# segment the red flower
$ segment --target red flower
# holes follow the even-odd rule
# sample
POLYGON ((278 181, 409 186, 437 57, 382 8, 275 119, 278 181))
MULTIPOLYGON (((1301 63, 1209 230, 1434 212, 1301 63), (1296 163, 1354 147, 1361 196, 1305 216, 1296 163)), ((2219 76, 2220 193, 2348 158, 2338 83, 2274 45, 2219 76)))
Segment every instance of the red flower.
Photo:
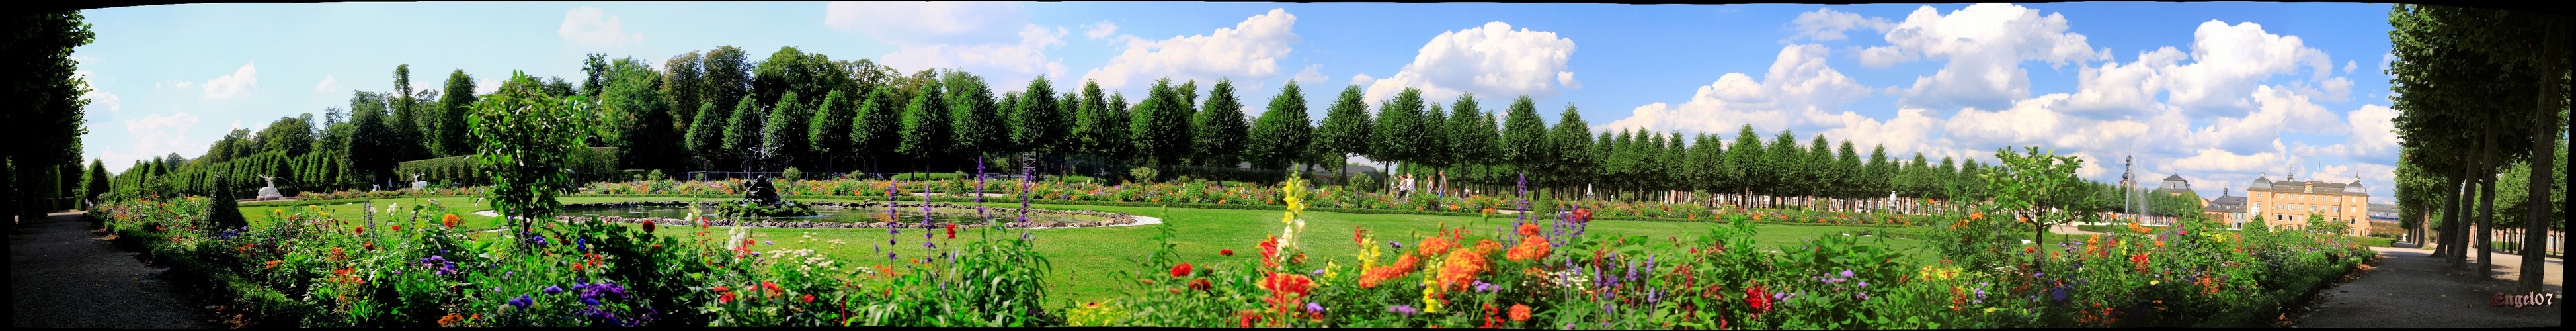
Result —
POLYGON ((645 232, 649 234, 654 232, 656 226, 656 222, 652 220, 645 220, 642 224, 642 228, 645 232))
POLYGON ((1188 283, 1188 287, 1193 290, 1204 291, 1208 291, 1212 288, 1212 284, 1210 281, 1203 279, 1195 280, 1188 283))
POLYGON ((1765 293, 1762 286, 1756 286, 1746 289, 1746 301, 1758 312, 1768 312, 1771 308, 1771 302, 1769 294, 1765 293))
POLYGON ((1171 268, 1170 274, 1174 277, 1185 277, 1189 275, 1192 269, 1191 264, 1183 263, 1171 268))
POLYGON ((394 230, 401 230, 401 226, 397 225, 393 225, 392 228, 394 230))
POLYGON ((814 301, 816 297, 810 294, 806 294, 801 296, 801 302, 810 303, 814 301))
POLYGON ((1224 256, 1230 256, 1234 255, 1234 251, 1230 249, 1221 249, 1220 254, 1224 256))
POLYGON ((953 224, 950 224, 945 227, 948 239, 955 239, 957 226, 953 224))

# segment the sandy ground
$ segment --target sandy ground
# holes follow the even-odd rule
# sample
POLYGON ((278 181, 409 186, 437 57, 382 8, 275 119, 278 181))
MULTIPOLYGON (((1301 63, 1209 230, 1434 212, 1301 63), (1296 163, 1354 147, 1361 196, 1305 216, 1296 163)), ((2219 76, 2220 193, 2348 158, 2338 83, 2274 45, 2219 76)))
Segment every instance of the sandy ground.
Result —
POLYGON ((171 290, 170 284, 157 277, 166 269, 147 266, 133 258, 137 254, 116 248, 76 213, 55 213, 43 220, 22 224, 10 235, 12 327, 69 328, 208 328, 206 310, 193 306, 171 290))
MULTIPOLYGON (((2491 298, 2498 292, 2508 292, 2515 286, 2510 277, 2490 274, 2483 277, 2474 271, 2449 269, 2426 249, 2374 247, 2383 257, 2350 282, 2325 290, 2309 315, 2293 324, 2303 328, 2478 328, 2501 327, 2553 327, 2561 325, 2561 306, 2534 306, 2519 308, 2491 305, 2491 298)), ((2552 258, 2547 266, 2550 275, 2543 290, 2563 294, 2557 273, 2562 271, 2563 260, 2552 258)), ((2519 257, 2497 253, 2499 264, 2492 272, 2519 271, 2503 264, 2519 264, 2519 257)))

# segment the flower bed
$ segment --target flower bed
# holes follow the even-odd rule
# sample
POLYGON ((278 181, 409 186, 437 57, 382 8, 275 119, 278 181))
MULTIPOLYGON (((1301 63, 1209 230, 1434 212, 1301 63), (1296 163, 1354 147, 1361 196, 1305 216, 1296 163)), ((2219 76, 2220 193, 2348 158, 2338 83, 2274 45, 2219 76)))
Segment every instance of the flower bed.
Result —
POLYGON ((2221 229, 2204 222, 2127 229, 2074 242, 2019 245, 2013 222, 1979 213, 1945 216, 1923 234, 1941 255, 1937 262, 1919 263, 1866 237, 1836 234, 1768 248, 1751 241, 1762 223, 1829 224, 1846 220, 1797 213, 1733 212, 1704 232, 1663 238, 1585 236, 1593 215, 1617 215, 1617 205, 1567 214, 1519 214, 1504 234, 1448 229, 1420 236, 1355 231, 1356 256, 1308 256, 1301 247, 1342 244, 1340 238, 1301 238, 1308 197, 1330 196, 1292 181, 1274 193, 1240 195, 1279 197, 1284 228, 1267 239, 1221 252, 1223 261, 1178 261, 1171 228, 1163 226, 1159 250, 1138 252, 1132 269, 1109 271, 1128 281, 1123 295, 1108 300, 1041 308, 1047 264, 1024 240, 925 241, 950 246, 950 258, 854 269, 844 259, 801 251, 754 252, 739 228, 728 238, 708 228, 663 227, 689 234, 653 236, 653 227, 587 222, 550 226, 524 238, 536 244, 456 233, 441 226, 447 209, 433 204, 359 220, 295 207, 272 212, 268 223, 244 229, 205 229, 199 200, 130 201, 107 204, 94 215, 163 256, 226 278, 267 298, 312 298, 261 311, 305 326, 720 325, 868 325, 913 326, 1028 325, 1227 327, 1799 328, 1956 328, 2253 325, 2374 255, 2350 238, 2318 232, 2221 229))
POLYGON ((265 325, 308 327, 878 325, 915 326, 1006 326, 1043 324, 1052 318, 1036 303, 1045 297, 1046 260, 1031 253, 1028 238, 976 239, 1003 236, 984 229, 960 240, 952 228, 945 239, 936 239, 937 230, 922 230, 924 249, 946 257, 889 265, 859 266, 804 250, 759 250, 743 229, 657 225, 626 226, 594 222, 547 225, 531 232, 476 235, 454 231, 457 211, 434 204, 338 216, 311 206, 277 208, 267 215, 268 222, 244 228, 216 229, 204 222, 208 200, 193 197, 163 201, 133 200, 103 204, 90 213, 127 241, 143 246, 151 256, 187 273, 205 275, 232 292, 230 299, 265 325))

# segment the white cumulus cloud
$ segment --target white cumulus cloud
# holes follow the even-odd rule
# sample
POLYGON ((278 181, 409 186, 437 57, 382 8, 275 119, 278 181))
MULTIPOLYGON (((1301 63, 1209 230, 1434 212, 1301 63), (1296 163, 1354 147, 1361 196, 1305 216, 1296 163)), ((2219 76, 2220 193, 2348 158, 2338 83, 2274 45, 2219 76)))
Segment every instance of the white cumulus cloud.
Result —
POLYGON ((1084 25, 1084 35, 1089 38, 1096 40, 1106 38, 1114 35, 1119 28, 1115 23, 1105 20, 1098 22, 1084 25))
POLYGON ((1882 17, 1866 17, 1852 13, 1835 11, 1819 7, 1816 11, 1802 13, 1790 22, 1798 32, 1790 40, 1805 39, 1820 41, 1844 40, 1847 36, 1842 32, 1857 29, 1868 29, 1884 32, 1892 28, 1896 25, 1882 17))
POLYGON ((335 76, 326 75, 326 77, 317 84, 313 91, 317 93, 327 93, 336 92, 344 89, 344 87, 337 82, 335 76))
POLYGON ((1637 107, 1632 116, 1598 125, 1597 129, 1642 128, 1664 131, 1732 133, 1749 123, 1761 132, 1810 127, 1821 124, 1848 124, 1846 118, 1858 116, 1845 111, 1836 116, 1840 104, 1866 96, 1871 90, 1826 65, 1829 50, 1822 45, 1801 44, 1783 47, 1761 82, 1741 73, 1728 73, 1709 85, 1700 87, 1689 101, 1676 105, 1659 102, 1637 107))
POLYGON ((2039 15, 2041 11, 2010 4, 1987 3, 1969 6, 1945 16, 1930 6, 1922 6, 1886 33, 1885 38, 1891 45, 1866 49, 1862 52, 1865 65, 1888 65, 1920 57, 1945 61, 1945 67, 1931 76, 1919 77, 1911 88, 1890 89, 1903 97, 1899 104, 1932 108, 1975 107, 1994 109, 2006 107, 2014 100, 2029 95, 2027 72, 2019 66, 2023 61, 2046 61, 2054 66, 2095 59, 2100 53, 2090 47, 2083 35, 2064 32, 2070 28, 2062 14, 2039 15))
POLYGON ((1303 84, 1314 86, 1319 86, 1325 82, 1330 78, 1319 71, 1322 64, 1310 64, 1291 78, 1303 84))
POLYGON ((643 38, 641 34, 628 34, 623 31, 619 17, 606 15, 603 10, 592 6, 584 6, 568 11, 558 30, 558 35, 566 40, 586 46, 601 47, 617 47, 629 42, 640 42, 643 38))
MULTIPOLYGON (((2232 26, 2213 20, 2201 24, 2195 32, 2190 54, 2194 63, 2168 66, 2159 70, 2170 80, 2168 102, 2197 113, 2232 115, 2240 114, 2253 109, 2255 104, 2249 95, 2262 80, 2276 75, 2291 74, 2303 66, 2311 68, 2314 80, 2323 81, 2333 67, 2324 51, 2305 46, 2299 37, 2266 33, 2259 24, 2245 22, 2232 26)), ((2349 81, 2344 84, 2348 95, 2349 81)))
POLYGON ((186 138, 187 131, 199 123, 201 117, 183 112, 179 112, 166 116, 159 114, 149 114, 140 119, 123 121, 126 131, 136 141, 131 147, 131 152, 124 153, 116 152, 111 149, 100 152, 105 159, 125 162, 108 162, 112 167, 130 165, 131 161, 162 156, 171 153, 189 154, 205 151, 209 142, 199 141, 192 141, 186 138))
POLYGON ((1278 61, 1292 51, 1290 44, 1302 42, 1302 38, 1292 32, 1297 17, 1278 8, 1265 13, 1251 16, 1230 28, 1220 28, 1207 35, 1179 36, 1161 40, 1152 40, 1122 35, 1127 47, 1101 67, 1089 70, 1084 75, 1084 80, 1096 80, 1105 88, 1140 86, 1158 79, 1213 81, 1220 78, 1251 78, 1272 77, 1280 73, 1278 61))
POLYGON ((989 44, 967 45, 942 44, 904 45, 897 51, 883 56, 885 65, 906 69, 929 68, 957 68, 985 76, 996 83, 1023 81, 1037 75, 1063 77, 1066 71, 1060 59, 1049 59, 1042 49, 1062 46, 1063 29, 1051 30, 1032 24, 1023 26, 1020 43, 1012 44, 989 44))
MULTIPOLYGON (((247 63, 232 74, 212 79, 203 84, 205 99, 227 100, 245 96, 257 89, 256 69, 251 63, 247 63)), ((181 82, 178 86, 183 87, 189 86, 188 82, 181 82)))
POLYGON ((1371 102, 1391 97, 1405 88, 1420 88, 1429 100, 1446 100, 1468 92, 1503 98, 1525 95, 1542 98, 1555 95, 1559 86, 1578 88, 1565 64, 1577 47, 1572 40, 1558 37, 1556 33, 1523 29, 1514 31, 1508 23, 1496 21, 1473 28, 1442 33, 1422 47, 1412 63, 1407 64, 1395 75, 1378 79, 1368 86, 1365 98, 1371 102))
POLYGON ((1014 2, 833 2, 826 5, 824 25, 840 30, 867 34, 889 44, 904 45, 951 43, 968 44, 1009 43, 1017 40, 1019 27, 1027 23, 1028 13, 1023 4, 1014 2))

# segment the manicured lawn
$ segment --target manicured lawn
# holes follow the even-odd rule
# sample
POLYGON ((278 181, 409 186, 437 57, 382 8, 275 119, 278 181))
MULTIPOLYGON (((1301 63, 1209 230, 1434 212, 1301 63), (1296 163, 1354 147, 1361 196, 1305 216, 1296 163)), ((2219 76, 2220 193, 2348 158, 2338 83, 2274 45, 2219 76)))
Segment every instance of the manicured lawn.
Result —
MULTIPOLYGON (((1114 297, 1120 285, 1134 283, 1115 274, 1121 270, 1144 273, 1160 271, 1141 269, 1128 259, 1140 259, 1157 248, 1152 237, 1159 232, 1154 226, 1110 227, 1032 230, 1040 252, 1053 264, 1050 297, 1079 303, 1114 297)), ((1172 208, 1166 216, 1162 208, 1082 205, 1035 205, 1040 208, 1097 210, 1163 218, 1174 230, 1179 262, 1231 269, 1258 257, 1257 242, 1282 231, 1281 211, 1172 208), (1236 256, 1220 256, 1220 249, 1235 249, 1236 256)), ((1353 266, 1358 248, 1352 240, 1355 229, 1366 229, 1380 240, 1412 244, 1445 228, 1464 228, 1480 236, 1507 229, 1515 219, 1501 215, 1481 222, 1475 217, 1310 212, 1299 242, 1313 263, 1330 261, 1353 266)), ((754 250, 815 249, 857 266, 896 265, 912 258, 939 256, 923 248, 923 229, 904 229, 900 235, 889 235, 885 229, 802 229, 754 228, 750 239, 762 242, 754 250), (890 260, 885 252, 896 253, 890 260)), ((1619 221, 1594 221, 1585 236, 1596 239, 1642 235, 1654 240, 1700 235, 1716 223, 1619 221)), ((1818 236, 1892 229, 1842 226, 1764 225, 1755 239, 1763 244, 1790 245, 1818 236)), ((390 204, 409 206, 436 200, 453 205, 470 230, 499 228, 497 219, 470 214, 489 207, 473 204, 471 198, 397 198, 372 200, 380 208, 390 204)), ((1931 261, 1930 252, 1916 250, 1921 242, 1911 239, 1878 238, 1886 245, 1906 251, 1917 260, 1931 261)), ((955 240, 947 239, 944 231, 932 230, 939 252, 981 235, 979 230, 961 230, 955 240)), ((657 233, 693 240, 694 232, 705 232, 709 239, 723 237, 725 228, 689 231, 667 226, 657 233)), ((619 198, 585 197, 558 199, 565 203, 669 200, 674 198, 619 198)), ((320 205, 336 216, 354 220, 362 204, 320 205)), ((255 222, 265 222, 270 209, 295 207, 246 206, 241 211, 255 222)), ((997 239, 1017 236, 1018 230, 996 230, 989 235, 997 239)), ((985 205, 1016 207, 1017 203, 992 202, 985 205)), ((1401 251, 1388 250, 1387 259, 1401 251)), ((997 213, 996 218, 1012 217, 997 213)))

